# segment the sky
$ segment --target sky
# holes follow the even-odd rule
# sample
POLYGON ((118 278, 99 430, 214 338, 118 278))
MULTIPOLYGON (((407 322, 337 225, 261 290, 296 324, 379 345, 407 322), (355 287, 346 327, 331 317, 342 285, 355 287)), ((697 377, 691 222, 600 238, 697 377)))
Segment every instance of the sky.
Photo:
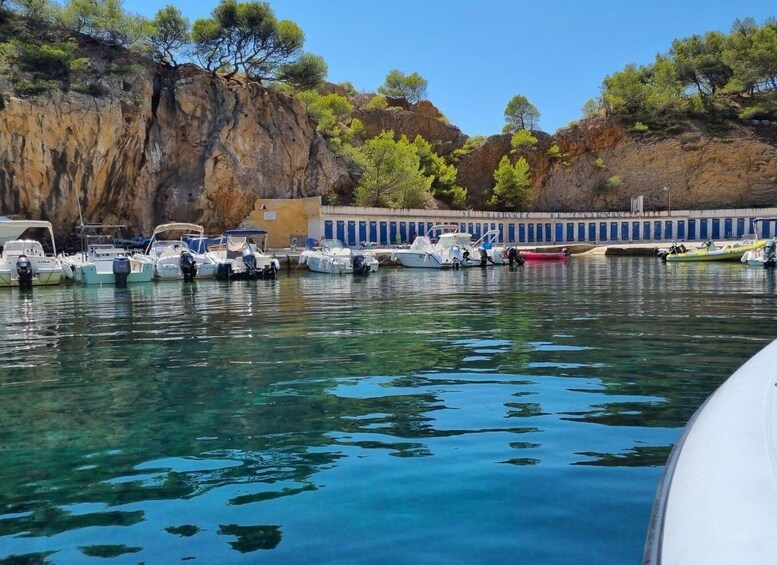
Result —
MULTIPOLYGON (((539 129, 551 133, 580 118, 585 101, 599 96, 603 79, 630 63, 651 64, 658 53, 667 53, 673 39, 713 31, 729 32, 735 18, 753 17, 760 24, 770 17, 777 17, 777 4, 772 0, 545 0, 293 0, 268 1, 279 19, 290 19, 300 26, 306 37, 304 50, 323 56, 329 67, 329 82, 351 81, 358 91, 374 92, 393 68, 408 74, 416 71, 428 81, 427 97, 450 121, 469 136, 499 134, 505 122, 504 109, 511 98, 520 93, 539 109, 540 117, 539 129)), ((208 16, 219 0, 125 0, 125 9, 151 17, 160 7, 172 2, 191 20, 208 16)))

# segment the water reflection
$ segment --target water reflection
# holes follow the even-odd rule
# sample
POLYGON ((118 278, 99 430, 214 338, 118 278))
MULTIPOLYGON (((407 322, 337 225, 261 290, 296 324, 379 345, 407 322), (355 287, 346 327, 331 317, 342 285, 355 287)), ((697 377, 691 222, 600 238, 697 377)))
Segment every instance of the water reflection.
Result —
POLYGON ((324 562, 421 559, 511 561, 517 548, 545 563, 587 561, 593 553, 614 564, 638 559, 658 473, 681 426, 722 379, 774 336, 774 273, 731 265, 664 265, 654 260, 600 259, 451 272, 385 270, 365 278, 301 275, 257 282, 131 285, 125 289, 71 287, 0 293, 0 419, 4 465, 0 473, 0 559, 14 555, 63 563, 108 557, 129 562, 192 559, 248 563, 255 551, 287 563, 311 555, 324 562), (577 538, 576 514, 612 517, 577 538), (419 538, 420 531, 450 541, 442 546, 419 538), (549 541, 561 553, 546 552, 549 541))

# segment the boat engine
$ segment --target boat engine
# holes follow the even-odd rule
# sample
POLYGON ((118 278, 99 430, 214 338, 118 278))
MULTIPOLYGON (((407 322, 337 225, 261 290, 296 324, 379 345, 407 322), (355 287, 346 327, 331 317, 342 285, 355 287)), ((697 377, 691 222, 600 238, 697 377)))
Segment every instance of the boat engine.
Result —
POLYGON ((32 290, 33 272, 33 267, 31 262, 28 257, 24 255, 20 255, 17 260, 16 265, 16 269, 18 277, 18 282, 20 290, 32 290))
POLYGON ((480 266, 484 268, 485 267, 487 266, 489 260, 491 260, 488 255, 488 251, 484 248, 480 248, 479 253, 480 251, 480 266))
POLYGON ((182 251, 179 260, 179 267, 185 282, 192 282, 196 278, 197 272, 197 264, 191 252, 187 251, 182 251))
POLYGON ((365 275, 369 274, 370 270, 370 266, 365 263, 365 259, 364 255, 354 253, 352 256, 353 274, 358 275, 365 275))
POLYGON ((126 286, 128 277, 131 272, 131 265, 129 257, 117 257, 113 259, 112 265, 112 269, 115 279, 116 286, 121 287, 126 286))
POLYGON ((246 269, 246 277, 250 279, 254 279, 256 275, 256 257, 251 250, 245 249, 242 254, 242 258, 246 269))
POLYGON ((525 262, 524 258, 520 256, 520 255, 515 247, 510 247, 507 252, 509 267, 513 267, 515 263, 519 266, 522 266, 525 262))
POLYGON ((767 243, 764 249, 764 259, 765 257, 764 266, 766 268, 774 268, 777 263, 777 243, 773 240, 767 243))

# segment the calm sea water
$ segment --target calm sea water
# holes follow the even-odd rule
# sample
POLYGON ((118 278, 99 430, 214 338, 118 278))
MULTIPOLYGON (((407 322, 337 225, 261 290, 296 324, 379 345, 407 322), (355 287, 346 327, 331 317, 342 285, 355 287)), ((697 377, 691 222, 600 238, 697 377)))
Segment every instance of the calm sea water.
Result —
POLYGON ((23 555, 17 562, 87 563, 151 563, 444 563, 611 564, 640 563, 650 509, 665 460, 683 425, 708 395, 748 358, 776 337, 775 274, 734 264, 664 265, 651 259, 590 258, 559 264, 446 272, 387 269, 363 279, 302 274, 253 283, 158 283, 124 289, 71 287, 0 292, 0 559, 23 555))

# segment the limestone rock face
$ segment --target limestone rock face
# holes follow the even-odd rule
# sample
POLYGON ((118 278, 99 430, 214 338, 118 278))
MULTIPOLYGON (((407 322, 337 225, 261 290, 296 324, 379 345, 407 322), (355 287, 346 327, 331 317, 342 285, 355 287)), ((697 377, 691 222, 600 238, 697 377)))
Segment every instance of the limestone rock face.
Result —
POLYGON ((443 115, 429 101, 422 101, 415 104, 409 104, 403 99, 393 99, 389 100, 389 107, 385 109, 372 109, 358 108, 353 115, 364 123, 366 138, 371 138, 381 134, 385 130, 392 130, 397 135, 406 135, 411 142, 418 134, 434 145, 435 149, 439 155, 445 155, 462 146, 467 137, 459 128, 448 123, 442 119, 443 115))
POLYGON ((236 226, 250 213, 257 198, 286 198, 319 195, 333 188, 349 187, 353 181, 323 140, 301 105, 294 98, 268 91, 257 84, 224 79, 187 65, 171 70, 147 64, 131 76, 102 78, 103 95, 95 97, 70 91, 27 98, 6 97, 0 113, 0 212, 33 219, 46 218, 53 222, 58 233, 67 233, 78 220, 80 201, 85 221, 126 223, 133 231, 148 233, 156 224, 171 220, 198 222, 212 232, 236 226))
POLYGON ((702 124, 689 124, 687 131, 674 135, 632 131, 625 122, 617 119, 595 119, 558 132, 553 136, 539 135, 536 147, 511 153, 510 135, 492 136, 459 163, 458 183, 468 188, 471 201, 477 209, 489 199, 494 182, 492 174, 505 154, 514 162, 523 155, 531 167, 533 200, 531 209, 535 211, 591 211, 630 210, 630 198, 643 195, 645 210, 667 210, 671 198, 671 209, 700 209, 738 207, 763 207, 777 205, 777 126, 760 124, 736 126, 721 132, 711 132, 702 124), (560 157, 548 156, 548 148, 558 145, 560 157), (622 184, 613 183, 608 187, 607 180, 615 176, 620 177, 622 184))

